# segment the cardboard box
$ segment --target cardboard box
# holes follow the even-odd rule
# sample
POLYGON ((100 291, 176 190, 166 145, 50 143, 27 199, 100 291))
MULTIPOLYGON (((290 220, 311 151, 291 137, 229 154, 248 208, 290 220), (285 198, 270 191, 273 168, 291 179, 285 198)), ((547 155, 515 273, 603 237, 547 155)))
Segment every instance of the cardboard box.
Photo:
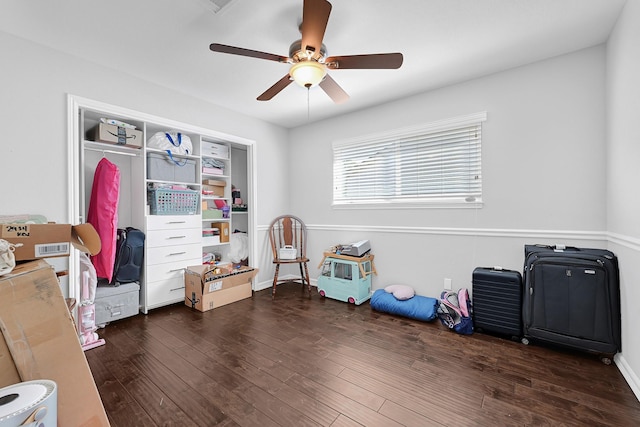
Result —
POLYGON ((225 193, 226 182, 221 180, 214 180, 206 179, 202 181, 202 189, 204 195, 208 195, 220 197, 224 197, 225 193))
POLYGON ((0 277, 0 317, 2 325, 0 336, 0 388, 26 381, 46 379, 54 381, 57 385, 57 426, 109 426, 109 422, 91 372, 78 338, 73 319, 63 296, 54 270, 45 260, 38 260, 18 265, 11 273, 0 277))
POLYGON ((65 256, 70 256, 71 244, 80 251, 94 255, 101 251, 101 242, 98 234, 91 224, 82 224, 78 225, 47 223, 49 224, 27 224, 17 223, 15 224, 0 224, 0 238, 16 245, 14 254, 16 261, 22 261, 65 256))
POLYGON ((188 266, 185 271, 185 305, 202 312, 206 311, 247 298, 251 297, 252 289, 251 282, 258 272, 258 269, 249 267, 242 267, 229 273, 225 273, 219 274, 215 265, 188 266))
POLYGON ((88 137, 94 141, 126 146, 134 148, 141 148, 143 144, 143 136, 142 131, 123 127, 119 127, 115 125, 100 123, 89 131, 88 137))
POLYGON ((220 241, 222 243, 230 242, 229 241, 229 223, 227 222, 214 222, 216 223, 211 223, 211 228, 215 228, 219 231, 220 241))
POLYGON ((207 179, 203 179, 202 182, 202 183, 207 185, 222 186, 226 186, 226 181, 220 180, 207 179))

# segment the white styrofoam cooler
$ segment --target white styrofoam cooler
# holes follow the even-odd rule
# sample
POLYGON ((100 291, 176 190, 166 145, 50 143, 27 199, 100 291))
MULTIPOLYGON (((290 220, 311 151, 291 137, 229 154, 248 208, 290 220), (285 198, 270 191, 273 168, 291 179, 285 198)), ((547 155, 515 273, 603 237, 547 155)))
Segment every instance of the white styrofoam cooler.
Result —
POLYGON ((94 304, 95 304, 95 324, 101 327, 110 322, 132 316, 138 314, 139 310, 139 294, 140 286, 136 281, 129 283, 124 283, 117 286, 98 286, 96 289, 94 304))
POLYGON ((5 387, 0 389, 0 427, 36 426, 49 427, 57 427, 57 386, 55 382, 50 380, 32 380, 5 387))

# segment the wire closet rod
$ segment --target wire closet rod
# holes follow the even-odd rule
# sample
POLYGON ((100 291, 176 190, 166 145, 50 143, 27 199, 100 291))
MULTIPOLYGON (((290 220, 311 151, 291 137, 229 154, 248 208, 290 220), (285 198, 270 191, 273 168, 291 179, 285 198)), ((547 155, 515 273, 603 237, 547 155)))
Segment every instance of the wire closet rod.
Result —
POLYGON ((86 147, 83 149, 90 151, 100 152, 104 154, 106 153, 122 155, 133 157, 137 157, 139 153, 133 153, 118 151, 106 149, 103 149, 86 147))

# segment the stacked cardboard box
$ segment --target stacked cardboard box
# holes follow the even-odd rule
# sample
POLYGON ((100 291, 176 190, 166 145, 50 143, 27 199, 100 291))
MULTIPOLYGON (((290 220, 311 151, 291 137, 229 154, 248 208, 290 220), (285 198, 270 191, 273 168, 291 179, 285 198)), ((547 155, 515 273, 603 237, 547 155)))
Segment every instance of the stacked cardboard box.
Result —
POLYGON ((225 193, 226 182, 222 180, 203 179, 202 182, 202 189, 203 195, 213 196, 220 197, 224 197, 225 193))
POLYGON ((73 319, 61 292, 55 272, 45 260, 38 260, 18 265, 11 273, 0 277, 0 319, 2 326, 0 336, 0 388, 26 381, 46 379, 56 382, 58 393, 58 426, 109 426, 109 422, 76 332, 73 319))
POLYGON ((14 224, 0 224, 0 238, 16 245, 14 254, 16 261, 22 261, 65 256, 69 256, 72 246, 86 253, 95 254, 99 252, 101 248, 100 238, 91 224, 83 224, 77 225, 48 223, 44 224, 30 224, 16 223, 14 224))
POLYGON ((122 145, 133 148, 141 148, 143 143, 143 135, 142 131, 126 127, 114 125, 115 124, 100 123, 88 132, 88 136, 91 140, 113 144, 122 145))

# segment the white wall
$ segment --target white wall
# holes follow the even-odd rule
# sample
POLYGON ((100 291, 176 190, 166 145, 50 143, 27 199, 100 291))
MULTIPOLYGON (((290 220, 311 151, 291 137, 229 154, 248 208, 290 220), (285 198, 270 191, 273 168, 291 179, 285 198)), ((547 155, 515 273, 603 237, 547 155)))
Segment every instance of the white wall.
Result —
POLYGON ((291 133, 290 154, 300 162, 291 162, 291 174, 300 178, 290 181, 291 204, 293 212, 301 217, 313 230, 309 255, 315 263, 319 262, 323 250, 333 244, 368 238, 371 242, 379 273, 376 287, 399 281, 412 284, 421 295, 438 296, 443 287, 443 278, 453 278, 454 287, 469 286, 473 267, 497 265, 518 270, 522 269, 524 243, 555 243, 578 239, 577 244, 603 246, 606 226, 605 189, 605 46, 599 46, 430 92, 367 110, 295 129, 291 133), (486 110, 488 118, 483 127, 483 207, 478 209, 419 209, 391 210, 387 209, 349 210, 332 208, 332 141, 337 138, 346 138, 455 117, 486 110))
POLYGON ((638 122, 640 65, 637 42, 640 38, 640 6, 631 1, 611 43, 608 62, 606 46, 599 46, 408 98, 367 110, 291 130, 290 152, 294 159, 309 160, 292 163, 291 175, 301 178, 290 181, 292 213, 300 216, 311 227, 309 252, 312 277, 316 279, 323 251, 333 244, 370 239, 379 275, 374 278, 374 289, 393 283, 404 283, 413 286, 418 294, 437 297, 442 290, 444 278, 453 278, 453 288, 471 287, 471 275, 474 267, 499 265, 521 272, 523 264, 523 245, 527 243, 563 244, 612 249, 620 258, 622 285, 623 352, 616 357, 616 362, 638 396, 638 379, 634 372, 640 372, 640 338, 633 331, 638 312, 633 303, 640 297, 637 283, 640 275, 633 266, 640 264, 640 199, 634 197, 640 172, 637 163, 640 153, 634 126, 638 122), (483 127, 483 207, 479 209, 344 210, 332 208, 332 141, 474 113, 485 110, 489 116, 483 127), (618 234, 622 244, 611 242, 612 232, 618 234))
MULTIPOLYGON (((290 202, 288 194, 280 189, 286 184, 286 146, 287 132, 282 128, 219 107, 215 105, 179 94, 130 76, 115 69, 108 69, 0 32, 0 50, 3 54, 0 90, 0 122, 2 126, 2 150, 0 156, 2 183, 0 187, 0 215, 31 213, 43 214, 51 221, 67 223, 69 219, 68 205, 67 124, 67 93, 138 111, 242 137, 256 141, 257 165, 257 224, 266 223, 290 202)), ((123 68, 119 65, 114 58, 114 68, 123 68)), ((269 273, 261 271, 258 278, 269 273)))
POLYGON ((607 228, 610 234, 610 249, 619 256, 621 268, 621 292, 623 328, 622 340, 624 357, 621 369, 637 396, 640 396, 640 336, 634 326, 640 312, 636 302, 640 300, 640 271, 635 267, 640 264, 640 200, 637 196, 640 179, 640 169, 637 164, 640 157, 640 140, 637 129, 640 116, 640 16, 640 1, 628 1, 611 36, 607 46, 607 138, 608 142, 607 159, 607 228))

